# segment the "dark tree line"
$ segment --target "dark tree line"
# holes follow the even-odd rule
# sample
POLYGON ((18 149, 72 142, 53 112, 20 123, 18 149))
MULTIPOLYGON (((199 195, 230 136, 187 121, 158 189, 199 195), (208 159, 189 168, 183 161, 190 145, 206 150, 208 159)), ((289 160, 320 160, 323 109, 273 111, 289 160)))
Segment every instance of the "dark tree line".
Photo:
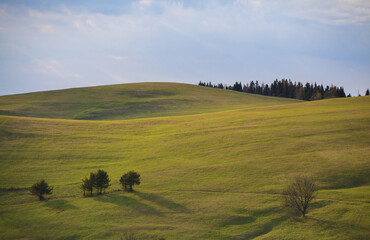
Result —
POLYGON ((248 85, 248 83, 243 85, 241 82, 237 82, 233 85, 219 84, 213 84, 209 81, 208 83, 200 81, 198 85, 208 87, 233 90, 241 92, 280 97, 291 98, 310 101, 314 100, 318 100, 328 98, 346 97, 343 87, 338 87, 333 85, 324 87, 321 83, 321 85, 309 83, 304 84, 300 82, 294 82, 294 83, 290 80, 285 79, 279 80, 276 79, 273 83, 269 84, 261 84, 257 81, 251 81, 248 85))

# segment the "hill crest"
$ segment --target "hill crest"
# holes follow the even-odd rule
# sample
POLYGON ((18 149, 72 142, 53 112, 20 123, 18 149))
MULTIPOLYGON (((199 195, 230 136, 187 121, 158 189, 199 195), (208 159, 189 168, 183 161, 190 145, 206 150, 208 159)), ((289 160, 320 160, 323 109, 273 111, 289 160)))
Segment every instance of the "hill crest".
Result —
POLYGON ((277 105, 298 102, 297 100, 291 99, 264 96, 210 88, 194 85, 178 83, 154 83, 136 83, 77 88, 66 89, 2 96, 0 96, 0 115, 20 116, 31 117, 65 119, 88 120, 113 120, 186 115, 221 111, 249 107, 277 105))

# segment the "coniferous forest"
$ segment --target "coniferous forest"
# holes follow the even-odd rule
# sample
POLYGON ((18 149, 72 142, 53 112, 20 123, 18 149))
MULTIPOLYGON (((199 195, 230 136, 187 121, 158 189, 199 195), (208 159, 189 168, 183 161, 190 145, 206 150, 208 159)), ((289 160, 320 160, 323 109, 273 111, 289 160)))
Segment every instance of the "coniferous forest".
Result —
MULTIPOLYGON (((276 79, 274 82, 269 85, 263 83, 261 84, 257 81, 251 81, 248 85, 248 83, 243 85, 241 82, 237 82, 233 85, 228 85, 220 83, 218 84, 213 84, 209 81, 208 83, 200 81, 198 85, 202 86, 225 89, 248 93, 258 94, 268 96, 273 96, 280 97, 291 98, 310 101, 324 99, 329 98, 346 97, 346 95, 343 87, 338 87, 333 85, 324 87, 321 83, 321 85, 309 83, 304 84, 300 82, 294 82, 294 83, 290 80, 284 79, 280 80, 276 79)), ((349 93, 347 97, 352 97, 349 93)))

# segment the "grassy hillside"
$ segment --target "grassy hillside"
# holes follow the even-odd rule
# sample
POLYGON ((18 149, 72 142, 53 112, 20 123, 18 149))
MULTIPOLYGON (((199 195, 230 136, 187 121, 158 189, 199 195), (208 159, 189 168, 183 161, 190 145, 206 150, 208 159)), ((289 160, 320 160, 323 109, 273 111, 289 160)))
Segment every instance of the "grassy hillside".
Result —
POLYGON ((134 84, 126 84, 50 91, 4 96, 0 96, 0 114, 5 115, 50 118, 67 119, 104 120, 130 119, 137 118, 194 114, 210 112, 254 106, 265 106, 286 103, 293 103, 298 101, 292 99, 268 97, 250 94, 244 94, 233 91, 227 91, 186 84, 172 83, 136 83, 134 84))
MULTIPOLYGON (((162 237, 170 239, 366 239, 370 234, 370 160, 370 97, 359 97, 287 104, 256 107, 194 115, 112 121, 84 121, 0 116, 0 157, 2 168, 0 172, 0 239, 119 239, 125 231, 134 231, 143 239, 162 237), (293 216, 281 207, 281 191, 292 176, 302 173, 312 175, 318 182, 320 190, 305 221, 293 216), (134 169, 142 173, 142 183, 133 194, 115 191, 99 197, 83 198, 78 188, 82 178, 98 168, 107 170, 112 180, 110 191, 119 188, 119 177, 127 171, 134 169), (42 177, 56 187, 52 199, 46 202, 39 202, 24 189, 42 177), (4 190, 12 186, 20 189, 15 191, 4 190)), ((73 112, 66 109, 62 116, 73 118, 73 112)), ((238 94, 227 91, 216 91, 221 94, 238 94)), ((177 109, 171 108, 168 112, 174 113, 177 109)), ((198 91, 215 91, 205 88, 198 91)), ((55 110, 53 117, 59 116, 55 110)))

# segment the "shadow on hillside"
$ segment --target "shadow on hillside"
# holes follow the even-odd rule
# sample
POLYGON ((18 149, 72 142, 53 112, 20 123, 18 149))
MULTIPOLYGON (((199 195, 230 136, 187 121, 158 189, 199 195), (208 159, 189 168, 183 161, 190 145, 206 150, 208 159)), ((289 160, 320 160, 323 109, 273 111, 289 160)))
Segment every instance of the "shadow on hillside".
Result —
POLYGON ((343 172, 338 172, 331 174, 324 174, 324 176, 322 180, 320 180, 324 183, 324 187, 321 188, 323 189, 340 189, 358 187, 368 184, 370 181, 370 168, 367 168, 363 169, 359 169, 343 172))
POLYGON ((267 223, 263 224, 253 231, 243 233, 232 238, 233 239, 237 240, 242 239, 253 239, 259 236, 265 235, 266 234, 270 232, 271 230, 282 222, 288 219, 290 217, 286 216, 280 216, 282 217, 275 218, 270 221, 267 223))
POLYGON ((332 230, 336 232, 346 232, 346 235, 350 235, 352 237, 349 239, 368 239, 368 228, 366 224, 360 225, 361 224, 361 220, 360 220, 356 223, 351 222, 347 221, 336 221, 338 220, 333 221, 315 218, 311 217, 306 220, 314 221, 320 228, 321 228, 325 230, 332 230))
POLYGON ((189 212, 189 209, 182 205, 170 200, 163 197, 157 194, 152 193, 136 192, 132 192, 139 197, 148 201, 150 201, 161 207, 166 208, 173 211, 178 212, 189 212))
POLYGON ((79 235, 76 234, 67 236, 62 236, 58 238, 56 239, 58 240, 72 240, 79 239, 82 237, 79 235))
POLYGON ((280 217, 274 218, 268 222, 260 225, 257 229, 253 231, 249 231, 235 236, 231 239, 239 240, 237 239, 252 239, 266 234, 271 231, 271 230, 282 222, 288 219, 290 216, 283 214, 283 209, 279 207, 271 207, 267 208, 252 210, 240 209, 237 213, 242 215, 231 216, 220 224, 223 226, 236 225, 241 225, 251 223, 256 221, 260 217, 272 215, 280 215, 280 217))
POLYGON ((59 199, 55 200, 50 200, 45 203, 44 206, 51 208, 55 210, 63 211, 66 210, 75 209, 79 209, 79 208, 69 203, 67 200, 63 199, 59 199))
POLYGON ((129 208, 133 211, 141 214, 158 215, 162 215, 162 213, 158 210, 148 205, 128 196, 118 195, 106 194, 108 195, 103 195, 95 197, 94 200, 109 203, 111 203, 123 208, 129 208))
POLYGON ((254 222, 256 219, 256 217, 252 216, 247 216, 234 215, 230 216, 226 219, 220 224, 221 227, 235 225, 242 225, 254 222))

